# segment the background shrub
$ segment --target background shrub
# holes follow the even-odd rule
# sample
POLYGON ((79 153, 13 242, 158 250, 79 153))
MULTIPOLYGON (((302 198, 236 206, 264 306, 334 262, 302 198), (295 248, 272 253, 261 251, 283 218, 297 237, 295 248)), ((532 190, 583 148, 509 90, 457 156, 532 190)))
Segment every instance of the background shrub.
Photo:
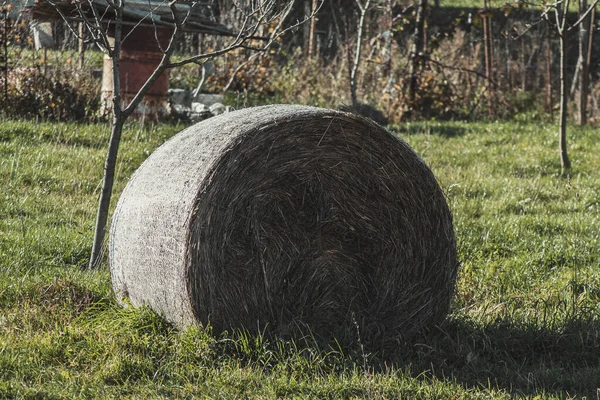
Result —
POLYGON ((94 119, 98 115, 100 95, 100 82, 87 74, 69 69, 55 69, 44 71, 42 67, 26 67, 15 69, 9 73, 8 88, 8 99, 2 98, 2 109, 5 116, 16 118, 40 118, 45 120, 66 121, 78 121, 94 119))

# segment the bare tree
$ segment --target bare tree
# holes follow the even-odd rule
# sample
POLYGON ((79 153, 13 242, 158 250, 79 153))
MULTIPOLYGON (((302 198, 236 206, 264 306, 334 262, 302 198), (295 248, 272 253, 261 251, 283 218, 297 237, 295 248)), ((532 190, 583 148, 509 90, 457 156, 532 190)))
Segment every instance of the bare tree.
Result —
POLYGON ((365 22, 365 17, 371 4, 371 0, 365 0, 364 4, 359 0, 355 0, 359 10, 359 20, 357 28, 357 37, 354 58, 350 72, 350 84, 352 105, 355 109, 359 105, 357 97, 357 75, 360 65, 361 58, 362 40, 365 22))
MULTIPOLYGON (((567 110, 569 95, 567 88, 566 47, 566 41, 568 33, 573 30, 578 28, 589 16, 594 10, 600 0, 594 0, 592 4, 584 10, 580 10, 579 17, 576 22, 571 25, 568 24, 568 13, 570 0, 559 0, 550 4, 545 4, 542 9, 541 18, 546 20, 549 28, 558 36, 559 42, 558 50, 559 54, 560 97, 559 104, 559 153, 563 172, 571 169, 571 163, 568 155, 567 142, 567 110)), ((527 30, 519 35, 520 38, 527 30)), ((532 26, 531 24, 528 29, 532 26)))
POLYGON ((567 107, 568 95, 566 85, 566 36, 570 30, 577 28, 588 16, 596 6, 599 0, 595 0, 593 4, 584 11, 580 13, 579 19, 571 26, 567 29, 567 17, 570 1, 568 0, 562 0, 549 7, 544 11, 546 16, 550 11, 554 13, 555 21, 555 30, 559 38, 559 54, 560 86, 559 130, 559 151, 562 170, 571 170, 571 163, 568 156, 567 145, 567 107))
POLYGON ((162 54, 161 60, 142 86, 127 104, 122 101, 120 83, 120 60, 122 42, 132 30, 124 31, 124 11, 126 7, 125 0, 108 0, 96 2, 92 0, 74 0, 66 11, 57 0, 45 0, 66 23, 76 37, 82 38, 77 29, 76 23, 81 22, 85 29, 87 42, 96 45, 112 59, 112 77, 111 132, 104 170, 104 175, 97 213, 93 243, 89 264, 90 269, 98 266, 101 260, 119 147, 124 124, 137 108, 144 96, 164 71, 192 63, 201 63, 241 48, 260 53, 266 51, 282 34, 307 20, 300 21, 283 29, 283 18, 288 15, 295 0, 287 1, 282 8, 277 0, 253 0, 240 10, 244 14, 239 31, 231 33, 212 24, 213 30, 229 37, 221 48, 192 55, 180 60, 174 61, 172 57, 177 38, 187 29, 194 30, 190 17, 197 3, 183 0, 174 0, 162 3, 148 2, 149 7, 145 15, 141 15, 138 22, 132 29, 143 23, 154 26, 154 37, 162 54), (158 38, 158 21, 170 32, 166 46, 158 38), (257 34, 262 26, 276 25, 277 29, 273 30, 268 37, 263 37, 257 40, 257 34), (157 7, 168 7, 169 15, 164 15, 159 18, 155 16, 157 7), (106 4, 106 8, 100 11, 98 4, 106 4))
POLYGON ((560 81, 560 98, 559 121, 559 151, 562 170, 568 170, 572 167, 568 155, 566 139, 567 107, 568 95, 566 85, 566 67, 565 52, 566 52, 565 41, 567 32, 566 27, 568 9, 570 0, 563 0, 562 4, 558 3, 553 9, 556 24, 555 28, 559 38, 559 59, 560 81))

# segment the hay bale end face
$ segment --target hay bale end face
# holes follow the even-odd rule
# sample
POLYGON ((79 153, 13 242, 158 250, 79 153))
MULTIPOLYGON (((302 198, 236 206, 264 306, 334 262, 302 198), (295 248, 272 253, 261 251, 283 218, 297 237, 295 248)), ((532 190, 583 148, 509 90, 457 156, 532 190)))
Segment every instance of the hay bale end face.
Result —
POLYGON ((357 329, 364 340, 402 335, 406 337, 445 318, 456 282, 457 262, 452 219, 443 194, 431 171, 406 143, 374 123, 355 114, 302 106, 279 105, 246 109, 211 118, 182 131, 156 150, 134 174, 121 196, 113 217, 110 239, 110 266, 114 290, 119 298, 128 297, 134 305, 146 304, 180 327, 196 322, 210 323, 216 331, 240 328, 255 331, 265 329, 282 336, 304 326, 320 337, 356 337, 357 329))

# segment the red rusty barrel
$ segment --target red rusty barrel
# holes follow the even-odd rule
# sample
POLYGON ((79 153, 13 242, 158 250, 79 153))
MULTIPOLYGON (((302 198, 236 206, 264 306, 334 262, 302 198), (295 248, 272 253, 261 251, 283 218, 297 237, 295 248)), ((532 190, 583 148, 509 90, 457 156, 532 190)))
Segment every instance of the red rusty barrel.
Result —
MULTIPOLYGON (((160 62, 163 54, 163 49, 167 47, 171 33, 169 29, 139 26, 131 31, 124 29, 120 60, 120 76, 121 102, 123 106, 127 106, 155 69, 160 62), (160 48, 156 40, 160 41, 160 48)), ((168 71, 164 71, 150 88, 134 112, 134 115, 148 117, 155 119, 165 116, 168 112, 168 71)), ((102 88, 102 109, 105 113, 110 111, 113 91, 112 59, 105 54, 104 61, 102 88)), ((113 43, 115 38, 111 38, 113 43)))

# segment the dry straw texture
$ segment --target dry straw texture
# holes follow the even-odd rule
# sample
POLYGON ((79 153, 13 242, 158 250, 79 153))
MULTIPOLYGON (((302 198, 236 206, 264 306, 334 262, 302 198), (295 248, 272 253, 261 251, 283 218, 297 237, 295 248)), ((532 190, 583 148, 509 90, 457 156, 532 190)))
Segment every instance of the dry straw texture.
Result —
POLYGON ((241 327, 253 332, 264 328, 278 335, 292 334, 307 327, 318 337, 352 340, 358 334, 366 341, 406 337, 445 318, 455 286, 457 261, 452 219, 443 194, 430 170, 406 143, 370 121, 350 113, 301 106, 280 105, 241 110, 212 118, 186 129, 159 148, 135 173, 122 195, 113 218, 110 243, 110 263, 114 289, 119 297, 128 296, 133 304, 147 304, 181 327, 197 321, 211 324, 217 331, 241 327))

